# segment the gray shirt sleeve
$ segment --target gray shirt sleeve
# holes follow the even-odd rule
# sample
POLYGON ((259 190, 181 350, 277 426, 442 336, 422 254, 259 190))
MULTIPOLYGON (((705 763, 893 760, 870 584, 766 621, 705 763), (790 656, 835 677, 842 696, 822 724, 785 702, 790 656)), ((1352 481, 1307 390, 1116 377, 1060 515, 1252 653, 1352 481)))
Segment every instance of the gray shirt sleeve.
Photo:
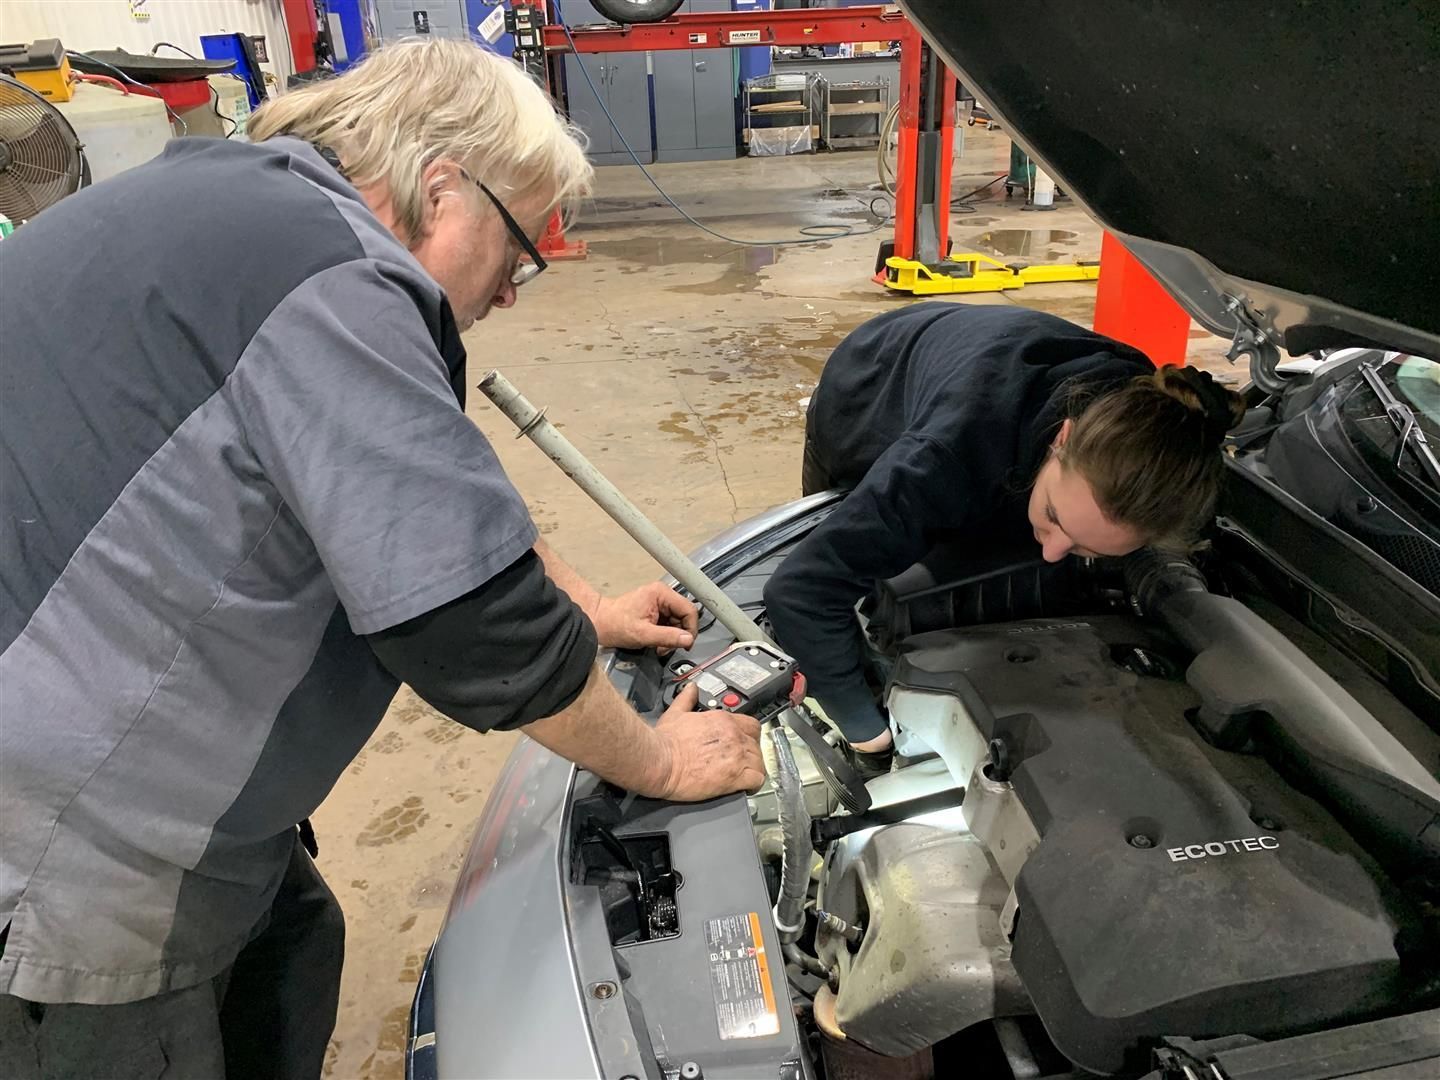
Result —
POLYGON ((531 547, 538 536, 522 499, 511 485, 486 438, 460 408, 422 312, 425 292, 436 287, 406 267, 365 258, 330 268, 308 279, 276 307, 244 352, 227 386, 249 443, 265 475, 304 525, 357 635, 372 634, 427 612, 484 584, 531 547))

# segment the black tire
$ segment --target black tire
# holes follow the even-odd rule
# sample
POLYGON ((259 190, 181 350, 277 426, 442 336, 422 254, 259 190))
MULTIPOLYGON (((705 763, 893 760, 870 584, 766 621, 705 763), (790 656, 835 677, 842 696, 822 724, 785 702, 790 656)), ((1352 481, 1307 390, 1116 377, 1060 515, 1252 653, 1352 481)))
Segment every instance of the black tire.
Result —
POLYGON ((623 24, 646 23, 661 21, 673 15, 681 6, 682 0, 591 0, 591 5, 601 14, 613 22, 623 24))

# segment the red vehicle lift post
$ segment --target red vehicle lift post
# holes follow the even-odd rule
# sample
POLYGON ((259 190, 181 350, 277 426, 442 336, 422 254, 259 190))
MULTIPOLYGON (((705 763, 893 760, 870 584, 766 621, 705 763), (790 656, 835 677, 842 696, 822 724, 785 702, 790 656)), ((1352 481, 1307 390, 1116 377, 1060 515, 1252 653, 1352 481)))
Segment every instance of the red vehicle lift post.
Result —
MULTIPOLYGON (((876 269, 892 254, 938 262, 948 250, 950 179, 952 162, 955 81, 912 23, 893 5, 741 12, 685 13, 659 22, 627 25, 609 24, 568 28, 548 21, 543 2, 535 6, 543 20, 533 35, 544 58, 544 71, 553 94, 561 81, 553 60, 572 49, 578 53, 685 50, 761 45, 778 46, 826 45, 869 40, 899 40, 901 55, 897 180, 894 238, 882 246, 876 269)), ((583 258, 583 245, 567 245, 557 218, 542 240, 541 253, 583 258)), ((517 53, 525 53, 528 38, 516 33, 517 53)))
POLYGON ((314 44, 319 25, 314 0, 282 0, 284 16, 293 63, 293 70, 297 73, 312 71, 317 65, 314 44))
POLYGON ((1107 231, 1102 238, 1101 264, 1103 269, 1098 284, 1092 329, 1142 350, 1156 365, 1184 365, 1188 349, 1190 317, 1174 298, 1124 246, 1117 238, 1107 231))

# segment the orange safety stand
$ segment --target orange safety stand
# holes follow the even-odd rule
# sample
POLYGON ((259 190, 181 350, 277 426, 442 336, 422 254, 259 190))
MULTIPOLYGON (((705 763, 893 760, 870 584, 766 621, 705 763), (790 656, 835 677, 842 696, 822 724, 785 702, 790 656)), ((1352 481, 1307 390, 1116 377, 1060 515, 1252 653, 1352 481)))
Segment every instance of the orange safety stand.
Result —
POLYGON ((1189 316, 1165 289, 1116 237, 1106 231, 1102 238, 1101 265, 1093 324, 1094 330, 1139 349, 1158 366, 1185 364, 1190 323, 1189 316))
POLYGON ((585 241, 567 240, 561 215, 557 210, 552 216, 538 244, 538 250, 549 261, 582 260, 587 257, 587 245, 585 241))

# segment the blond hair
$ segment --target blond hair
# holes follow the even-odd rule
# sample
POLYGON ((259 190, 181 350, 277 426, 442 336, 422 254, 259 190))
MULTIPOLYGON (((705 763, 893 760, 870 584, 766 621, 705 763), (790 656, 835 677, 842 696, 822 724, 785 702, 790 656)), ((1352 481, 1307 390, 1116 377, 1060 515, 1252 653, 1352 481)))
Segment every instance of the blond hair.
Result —
POLYGON ((1214 381, 1209 373, 1188 367, 1164 366, 1092 401, 1077 418, 1068 439, 1054 451, 1065 467, 1075 469, 1087 480, 1105 517, 1139 531, 1154 546, 1182 550, 1189 546, 1211 514, 1222 484, 1221 448, 1228 431, 1244 419, 1244 398, 1214 381))
POLYGON ((440 158, 453 162, 481 180, 501 198, 546 197, 546 211, 558 208, 567 216, 589 191, 593 176, 580 131, 558 114, 550 98, 517 64, 471 42, 437 38, 405 41, 379 47, 346 73, 290 92, 264 105, 249 123, 248 132, 254 142, 286 134, 332 150, 341 158, 347 177, 359 188, 382 182, 387 186, 399 230, 412 242, 422 235, 426 197, 421 180, 426 167, 440 158))

